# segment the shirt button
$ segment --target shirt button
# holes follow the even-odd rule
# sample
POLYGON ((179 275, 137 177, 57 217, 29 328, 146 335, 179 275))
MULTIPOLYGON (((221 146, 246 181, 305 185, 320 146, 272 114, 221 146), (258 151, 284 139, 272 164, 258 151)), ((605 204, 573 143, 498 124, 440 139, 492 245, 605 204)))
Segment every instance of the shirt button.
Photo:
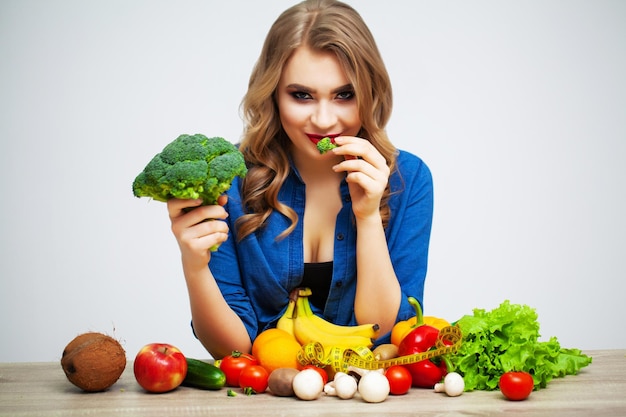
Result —
POLYGON ((336 237, 337 240, 342 241, 344 238, 344 234, 342 233, 338 233, 336 237))
POLYGON ((350 202, 351 200, 351 199, 350 195, 346 195, 345 197, 344 195, 344 201, 346 202, 350 202))
POLYGON ((336 287, 342 287, 342 281, 338 281, 336 284, 336 287))

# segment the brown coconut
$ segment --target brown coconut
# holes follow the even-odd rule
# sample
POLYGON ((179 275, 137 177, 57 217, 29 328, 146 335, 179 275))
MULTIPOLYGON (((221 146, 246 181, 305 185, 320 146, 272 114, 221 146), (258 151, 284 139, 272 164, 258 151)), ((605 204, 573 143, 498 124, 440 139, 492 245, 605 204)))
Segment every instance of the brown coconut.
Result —
POLYGON ((61 365, 69 381, 78 387, 88 392, 104 391, 115 383, 124 371, 126 364, 126 354, 119 342, 111 337, 97 332, 92 332, 79 335, 68 344, 64 350, 61 360, 61 365))

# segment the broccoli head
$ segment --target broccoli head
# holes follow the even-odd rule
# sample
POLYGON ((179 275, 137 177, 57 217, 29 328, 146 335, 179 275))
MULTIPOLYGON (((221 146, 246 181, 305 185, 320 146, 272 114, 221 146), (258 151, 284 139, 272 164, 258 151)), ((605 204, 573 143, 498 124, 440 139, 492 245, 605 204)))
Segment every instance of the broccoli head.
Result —
POLYGON ((317 148, 321 155, 322 154, 323 154, 337 147, 337 146, 331 138, 327 137, 325 137, 317 142, 317 148))
POLYGON ((201 198, 205 205, 216 204, 218 197, 230 188, 232 182, 236 176, 243 177, 248 173, 243 156, 236 146, 221 137, 208 138, 200 133, 195 135, 181 135, 169 144, 147 164, 143 171, 136 177, 133 183, 133 192, 136 197, 149 197, 155 200, 164 202, 172 198, 189 199, 201 198))

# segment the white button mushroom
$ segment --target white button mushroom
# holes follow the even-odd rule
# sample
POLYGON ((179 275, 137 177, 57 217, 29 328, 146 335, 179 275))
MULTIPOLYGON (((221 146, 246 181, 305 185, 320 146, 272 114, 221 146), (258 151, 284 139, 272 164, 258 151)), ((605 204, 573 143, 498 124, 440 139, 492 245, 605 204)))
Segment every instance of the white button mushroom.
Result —
POLYGON ((294 378, 292 384, 295 395, 300 399, 305 400, 315 400, 320 396, 324 389, 324 382, 320 374, 316 371, 312 369, 304 369, 297 374, 294 378))
POLYGON ((445 392, 449 396, 453 397, 461 395, 464 391, 464 381, 461 375, 456 372, 449 372, 445 377, 443 382, 436 384, 434 388, 435 392, 445 392))
POLYGON ((340 377, 335 376, 334 382, 336 394, 339 398, 344 399, 351 399, 356 394, 357 390, 357 381, 353 376, 345 374, 338 376, 340 377))
POLYGON ((377 403, 385 401, 388 396, 390 391, 390 387, 388 379, 383 373, 376 371, 369 371, 371 372, 364 373, 358 384, 358 391, 364 401, 371 403, 377 403))

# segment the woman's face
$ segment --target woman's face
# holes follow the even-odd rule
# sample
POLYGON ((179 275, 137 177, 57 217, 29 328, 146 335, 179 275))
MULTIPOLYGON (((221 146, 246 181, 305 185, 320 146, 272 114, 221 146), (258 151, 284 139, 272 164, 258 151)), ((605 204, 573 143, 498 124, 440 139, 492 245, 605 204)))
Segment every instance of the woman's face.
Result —
POLYGON ((295 152, 307 157, 321 157, 316 147, 318 141, 327 136, 333 138, 337 136, 356 136, 361 128, 361 122, 358 111, 354 88, 348 80, 336 56, 329 52, 314 51, 305 46, 296 49, 284 67, 277 89, 277 100, 280 118, 283 128, 293 144, 295 152))

